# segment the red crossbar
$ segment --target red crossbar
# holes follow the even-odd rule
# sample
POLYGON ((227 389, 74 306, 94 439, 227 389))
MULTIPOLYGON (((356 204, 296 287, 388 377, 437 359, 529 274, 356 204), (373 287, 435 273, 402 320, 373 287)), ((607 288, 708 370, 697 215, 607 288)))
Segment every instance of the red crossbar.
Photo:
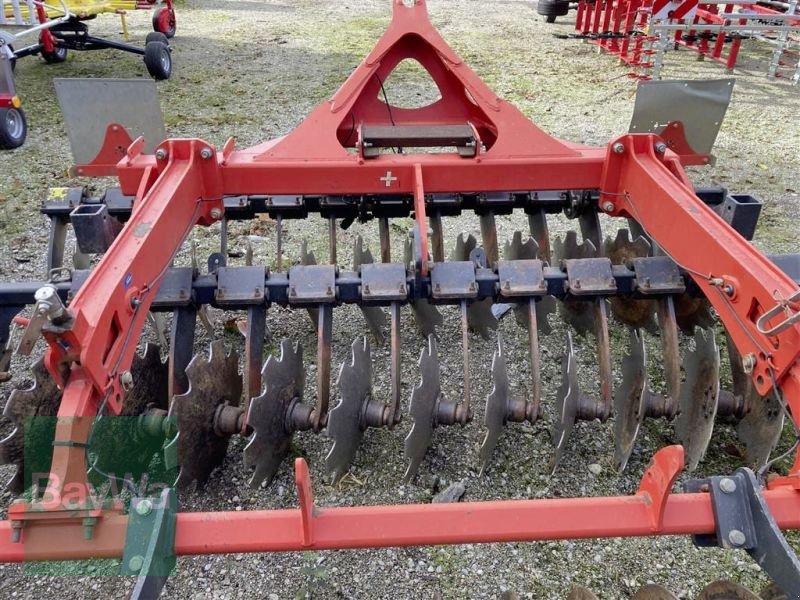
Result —
MULTIPOLYGON (((296 509, 178 514, 174 549, 177 555, 193 555, 440 545, 447 544, 542 541, 546 540, 700 534, 714 533, 716 527, 710 493, 668 494, 683 466, 683 448, 671 446, 658 451, 646 472, 637 494, 630 496, 475 502, 447 504, 425 504, 324 508, 315 506, 307 466, 303 458, 295 461, 295 477, 301 506, 296 509)), ((83 527, 80 520, 51 521, 48 527, 24 528, 21 542, 11 543, 11 523, 0 521, 0 562, 117 558, 122 557, 128 518, 118 513, 99 518, 90 541, 85 539, 83 527)), ((764 492, 765 499, 778 526, 785 529, 800 528, 800 490, 785 486, 764 492)))

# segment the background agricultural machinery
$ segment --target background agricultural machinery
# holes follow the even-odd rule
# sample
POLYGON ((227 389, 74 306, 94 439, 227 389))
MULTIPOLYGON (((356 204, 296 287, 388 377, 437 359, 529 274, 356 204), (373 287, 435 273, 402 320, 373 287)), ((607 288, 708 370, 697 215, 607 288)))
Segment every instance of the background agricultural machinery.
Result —
MULTIPOLYGON (((705 3, 694 0, 670 1, 629 0, 610 1, 580 0, 576 5, 576 32, 573 36, 591 40, 604 50, 618 57, 622 63, 635 67, 631 75, 639 79, 660 79, 667 51, 683 48, 696 52, 699 59, 707 58, 724 65, 728 72, 734 72, 742 43, 751 38, 774 46, 766 69, 769 79, 783 78, 796 85, 800 80, 800 9, 796 0, 781 1, 777 0, 705 3)), ((539 12, 549 19, 567 14, 569 3, 550 0, 539 4, 539 12)))
POLYGON ((47 63, 63 63, 69 50, 83 51, 113 49, 142 56, 149 74, 156 80, 168 79, 172 71, 172 59, 168 40, 176 34, 176 20, 172 0, 164 0, 163 5, 154 11, 152 20, 153 32, 147 36, 144 48, 127 43, 128 33, 125 15, 130 10, 151 8, 156 2, 132 0, 61 0, 58 6, 37 0, 2 0, 0 7, 0 150, 17 148, 24 143, 27 133, 27 122, 15 84, 13 71, 18 58, 39 54, 47 63), (125 42, 90 35, 87 22, 104 13, 112 13, 120 16, 125 42), (26 45, 32 37, 38 38, 35 44, 26 45))
MULTIPOLYGON (((1 446, 3 460, 17 466, 14 487, 28 495, 13 503, 0 527, 0 561, 120 557, 126 574, 138 575, 136 595, 150 598, 161 585, 178 555, 627 536, 693 535, 698 543, 747 550, 790 598, 800 592, 800 566, 780 530, 800 527, 800 466, 794 448, 773 452, 785 423, 795 435, 800 404, 800 256, 763 256, 750 243, 761 205, 752 195, 692 186, 682 166, 710 161, 691 124, 675 117, 647 120, 603 147, 583 146, 549 137, 487 88, 429 24, 424 1, 395 1, 388 31, 335 95, 286 136, 238 151, 232 139, 220 148, 198 139, 168 139, 149 149, 119 122, 108 122, 105 140, 74 167, 77 175, 117 176, 120 185, 94 198, 78 187, 43 208, 52 221, 47 280, 0 285, 0 371, 7 370, 13 352, 30 353, 43 337, 48 349, 33 368, 34 385, 11 393, 5 413, 17 427, 1 446), (135 486, 159 456, 180 490, 203 484, 221 463, 234 436, 245 440, 244 459, 252 486, 267 485, 286 463, 294 434, 326 433, 332 439, 325 467, 332 481, 345 477, 368 430, 410 424, 403 446, 407 481, 430 469, 431 451, 448 427, 467 424, 481 408, 484 428, 475 462, 482 472, 490 467, 497 442, 519 424, 549 418, 552 443, 551 472, 569 452, 576 422, 615 418, 614 466, 624 470, 646 418, 674 419, 677 442, 656 453, 633 496, 330 508, 315 506, 307 464, 299 458, 294 465, 300 508, 283 510, 179 513, 172 483, 152 496, 135 486), (752 469, 691 481, 680 494, 672 489, 679 472, 702 461, 718 416, 734 421, 752 469), (404 109, 387 102, 383 83, 403 59, 417 60, 435 81, 442 98, 424 108, 404 109), (227 224, 260 216, 273 218, 276 236, 270 264, 228 262, 227 224), (267 310, 306 310, 316 333, 313 373, 300 344, 288 339, 263 363, 267 310), (219 340, 198 354, 194 345, 195 323, 208 305, 244 313, 244 363, 219 340), (440 387, 442 314, 450 306, 459 311, 463 390, 446 398, 440 387), (284 256, 283 229, 317 214, 329 224, 328 262, 306 251, 294 262, 284 256), (556 314, 568 324, 559 389, 542 389, 540 335, 548 336, 556 314), (364 315, 364 335, 343 343, 351 350, 333 385, 333 319, 352 305, 364 315), (476 333, 496 345, 490 373, 493 389, 483 403, 473 398, 471 348, 476 333), (151 312, 172 314, 167 363, 151 345, 137 351, 151 312), (196 225, 220 227, 220 245, 202 266, 184 242, 196 225), (381 240, 375 254, 357 242, 352 263, 337 243, 342 228, 376 226, 381 240), (595 389, 584 389, 573 335, 594 340, 598 367, 595 389), (403 414, 401 347, 415 344, 421 349, 407 416, 403 414), (103 504, 95 486, 120 475, 138 489, 127 510, 118 499, 103 504), (482 236, 446 239, 445 220, 460 213, 476 216, 482 236), (629 343, 619 378, 614 379, 609 314, 621 325, 629 343), (513 348, 495 330, 504 311, 524 329, 524 348, 513 348), (527 215, 527 228, 500 246, 497 222, 514 213, 527 215), (551 240, 548 223, 557 212, 575 219, 580 230, 551 240), (525 382, 510 375, 508 355, 522 350, 529 365, 525 382), (403 248, 391 245, 391 224, 414 217, 403 248), (720 389, 721 341, 725 344, 734 386, 720 389), (80 256, 72 266, 65 259, 65 238, 72 225, 80 256), (600 217, 622 218, 627 228, 604 237, 600 217), (410 312, 421 335, 400 328, 410 312), (386 342, 389 351, 375 356, 370 339, 386 342), (554 414, 543 411, 543 396, 554 396, 554 414), (371 385, 379 372, 388 373, 386 388, 371 385), (659 358, 648 357, 647 339, 661 348, 659 358), (717 317, 727 332, 727 341, 713 332, 717 317), (92 270, 84 255, 103 255, 92 270)), ((664 83, 650 89, 668 105, 680 105, 672 95, 691 87, 664 83)), ((731 86, 724 81, 715 92, 694 90, 719 110, 731 86)), ((737 586, 717 582, 705 598, 731 597, 737 586)), ((666 589, 650 587, 639 596, 670 598, 666 589)))

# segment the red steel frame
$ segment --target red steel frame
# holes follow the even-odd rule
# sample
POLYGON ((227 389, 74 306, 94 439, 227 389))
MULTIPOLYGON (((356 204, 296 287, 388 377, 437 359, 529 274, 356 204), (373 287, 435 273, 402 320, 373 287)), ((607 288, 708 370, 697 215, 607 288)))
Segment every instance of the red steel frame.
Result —
MULTIPOLYGON (((600 189, 602 207, 611 216, 634 217, 693 278, 717 311, 741 354, 754 357, 753 382, 762 396, 779 387, 797 424, 800 416, 800 323, 788 324, 775 336, 761 333, 758 318, 779 306, 782 314, 766 323, 771 328, 798 311, 797 285, 696 197, 675 152, 660 152, 659 137, 647 134, 625 135, 598 149, 553 139, 493 93, 446 44, 429 22, 424 0, 393 0, 394 17, 385 35, 335 95, 321 105, 290 135, 244 150, 235 150, 231 140, 219 151, 198 138, 163 141, 153 155, 142 154, 142 139, 132 143, 120 158, 114 149, 113 130, 95 161, 78 169, 87 174, 117 174, 123 193, 137 196, 131 219, 69 305, 75 324, 64 334, 47 333, 46 368, 63 389, 49 484, 41 501, 30 505, 18 500, 9 507, 9 520, 0 522, 0 561, 121 556, 126 518, 117 507, 101 510, 92 506, 85 470, 85 446, 93 418, 104 401, 109 414, 118 414, 123 396, 120 374, 129 368, 153 294, 174 254, 195 224, 208 225, 222 218, 225 194, 358 194, 407 193, 415 196, 415 217, 422 231, 427 231, 424 195, 431 192, 600 189), (472 159, 452 154, 388 154, 365 160, 355 149, 354 134, 362 123, 387 124, 387 107, 378 98, 379 85, 403 58, 418 59, 438 85, 442 98, 425 109, 392 109, 395 124, 471 123, 486 148, 472 159), (84 518, 96 519, 91 540, 84 540, 84 518)), ((315 508, 306 465, 301 461, 295 467, 301 507, 294 510, 178 514, 175 548, 178 554, 266 551, 621 536, 708 533, 715 529, 709 493, 672 494, 672 484, 683 466, 683 449, 671 446, 657 453, 635 496, 467 503, 447 506, 423 505, 315 508)), ((788 476, 773 481, 763 494, 780 528, 800 528, 800 459, 796 458, 788 476)))

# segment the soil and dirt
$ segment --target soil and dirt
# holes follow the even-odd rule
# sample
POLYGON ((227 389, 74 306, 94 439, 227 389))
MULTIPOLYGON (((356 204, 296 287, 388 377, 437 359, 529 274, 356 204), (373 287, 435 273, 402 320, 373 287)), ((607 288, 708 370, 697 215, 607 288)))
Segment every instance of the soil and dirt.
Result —
MULTIPOLYGON (((663 584, 682 598, 694 598, 709 581, 727 577, 759 591, 769 579, 745 553, 695 548, 688 537, 484 545, 181 558, 163 593, 165 598, 491 598, 511 589, 524 598, 563 598, 574 584, 586 585, 604 599, 627 598, 648 581, 663 584)), ((202 138, 219 147, 232 135, 241 148, 288 132, 336 89, 376 41, 389 19, 389 0, 214 1, 192 0, 178 5, 178 30, 173 45, 174 74, 158 86, 168 135, 202 138)), ((555 476, 546 469, 552 450, 547 431, 559 378, 566 327, 553 321, 554 332, 543 340, 544 419, 534 425, 514 425, 503 434, 486 476, 478 478, 477 449, 482 434, 483 400, 491 389, 490 366, 494 343, 471 336, 475 420, 468 427, 440 430, 414 484, 403 485, 402 439, 409 427, 367 432, 351 473, 338 486, 327 486, 323 461, 331 442, 325 436, 296 435, 291 455, 307 457, 320 506, 424 502, 457 481, 465 486, 464 500, 534 498, 632 493, 653 451, 675 440, 670 423, 647 422, 625 473, 618 476, 613 465, 613 424, 579 423, 555 476)), ((571 30, 574 13, 549 26, 535 13, 535 2, 430 0, 431 18, 454 48, 495 91, 552 134, 578 143, 603 144, 628 128, 636 85, 624 67, 590 43, 553 37, 571 30)), ((764 75, 769 48, 745 42, 732 102, 717 142, 715 167, 689 170, 696 183, 718 182, 737 192, 751 192, 765 202, 755 245, 767 252, 798 251, 800 100, 797 87, 768 81, 764 75)), ((70 152, 54 92, 52 77, 147 77, 142 63, 130 55, 102 52, 71 56, 63 65, 48 65, 36 57, 18 61, 17 82, 30 122, 29 142, 20 150, 0 155, 0 277, 4 281, 42 278, 48 226, 37 210, 51 185, 89 185, 98 190, 107 183, 66 178, 70 152)), ((115 560, 74 564, 0 565, 0 596, 11 598, 105 598, 126 593, 132 580, 114 576, 115 560)), ((204 490, 180 496, 182 510, 240 510, 294 507, 298 503, 289 459, 270 485, 251 491, 242 464, 243 439, 234 438, 223 467, 214 472, 204 490)), ((272 336, 264 355, 277 351, 281 337, 297 339, 306 347, 307 397, 313 399, 315 337, 305 312, 272 308, 267 319, 272 336)), ((439 336, 443 392, 451 398, 462 391, 459 313, 448 307, 439 336)), ((274 224, 261 220, 231 225, 232 264, 240 264, 248 242, 258 263, 275 264, 274 224)), ((733 427, 720 423, 698 475, 731 472, 742 464, 733 427)), ((405 66, 385 83, 390 102, 416 107, 435 98, 423 74, 405 66)), ((312 220, 286 223, 284 247, 287 260, 296 260, 304 237, 319 259, 327 258, 327 223, 312 220)), ((514 389, 525 394, 529 373, 525 352, 526 334, 508 317, 501 325, 514 389)), ((347 358, 351 340, 368 332, 356 307, 337 308, 334 319, 334 370, 347 358)), ((423 344, 409 310, 403 309, 403 410, 418 377, 416 362, 423 344)), ((670 52, 664 77, 725 78, 722 66, 696 60, 687 52, 670 52)), ((339 232, 339 255, 346 264, 357 232, 377 251, 377 226, 373 223, 339 232)), ((597 385, 593 341, 577 340, 582 377, 589 392, 597 385)), ((373 346, 375 394, 385 397, 388 386, 388 348, 373 346)), ((466 216, 445 222, 446 252, 452 251, 458 232, 480 234, 476 217, 466 216)), ((228 322, 234 315, 211 310, 216 335, 240 351, 242 338, 228 322)), ((14 381, 0 386, 0 401, 29 378, 29 360, 14 358, 14 381)), ((216 227, 192 234, 201 261, 218 247, 216 227)), ((127 17, 134 41, 142 42, 150 27, 150 14, 140 10, 127 17)), ((500 243, 526 225, 524 214, 497 218, 500 243)), ((393 258, 399 261, 409 221, 392 223, 393 258)), ((613 352, 617 373, 627 336, 621 326, 613 325, 613 352)), ((91 22, 96 31, 118 38, 119 24, 111 17, 91 22)), ((575 225, 559 217, 551 222, 554 237, 575 225)), ((207 352, 210 336, 198 326, 197 352, 207 352)), ((658 339, 647 341, 658 378, 658 339)), ((2 517, 12 497, 1 493, 2 517)), ((608 236, 616 229, 604 219, 608 236)))

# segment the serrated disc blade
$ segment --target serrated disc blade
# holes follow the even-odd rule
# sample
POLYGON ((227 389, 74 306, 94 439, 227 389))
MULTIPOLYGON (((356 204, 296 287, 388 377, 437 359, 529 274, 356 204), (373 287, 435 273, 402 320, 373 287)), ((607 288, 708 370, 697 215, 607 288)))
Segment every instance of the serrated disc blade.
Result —
POLYGON ((678 598, 670 591, 662 586, 655 584, 648 584, 639 589, 633 597, 632 600, 678 600, 678 598))
POLYGON ((697 600, 759 600, 759 597, 748 589, 740 585, 730 581, 722 580, 718 580, 707 585, 701 592, 697 600))
MULTIPOLYGON (((594 331, 595 319, 592 305, 593 301, 578 300, 568 298, 558 304, 559 314, 564 321, 573 327, 578 335, 584 336, 594 331)), ((577 244, 577 231, 571 230, 566 233, 564 240, 556 238, 554 245, 554 254, 557 260, 561 261, 565 260, 593 258, 597 256, 597 251, 594 245, 590 240, 586 240, 581 244, 577 244)))
POLYGON ((619 387, 615 390, 614 399, 615 425, 615 465, 620 473, 624 470, 634 446, 637 435, 645 416, 645 392, 647 384, 646 357, 644 341, 640 333, 630 328, 630 344, 622 364, 622 381, 619 387))
POLYGON ((412 422, 412 426, 404 441, 404 451, 408 464, 404 477, 406 482, 410 482, 415 476, 431 442, 434 427, 436 407, 441 393, 440 386, 439 364, 436 338, 432 335, 428 337, 426 346, 422 351, 418 362, 421 375, 420 383, 414 388, 412 392, 409 411, 412 422))
POLYGON ((364 337, 355 340, 352 345, 351 360, 342 365, 337 382, 340 398, 338 404, 331 409, 328 415, 327 432, 333 443, 326 458, 326 468, 334 484, 348 471, 354 459, 364 431, 363 420, 364 409, 371 396, 371 385, 372 375, 370 349, 368 339, 364 337))
POLYGON ((687 353, 684 361, 686 378, 681 388, 680 411, 675 421, 675 431, 686 452, 687 469, 693 472, 704 455, 711 437, 718 404, 719 392, 719 377, 720 357, 713 330, 696 329, 695 337, 695 349, 687 353))
POLYGON ((778 443, 783 428, 785 416, 782 407, 776 398, 771 394, 766 397, 759 396, 755 389, 751 388, 748 402, 750 407, 749 411, 737 425, 736 429, 739 439, 744 443, 746 456, 748 463, 757 468, 763 466, 769 459, 770 455, 778 443))
POLYGON ((727 331, 726 339, 733 383, 733 394, 744 398, 749 410, 736 426, 737 435, 745 446, 746 459, 751 466, 758 468, 766 464, 771 453, 777 444, 783 428, 784 420, 784 413, 780 404, 773 394, 763 397, 758 394, 749 375, 744 370, 741 356, 727 331))
POLYGON ((774 583, 768 586, 768 587, 761 591, 760 596, 761 600, 789 600, 788 596, 774 583))
POLYGON ((685 293, 674 297, 676 321, 681 330, 688 335, 694 335, 695 328, 708 329, 714 326, 715 322, 714 318, 711 312, 711 305, 705 297, 696 297, 685 293))
POLYGON ((577 375, 577 365, 573 347, 571 334, 567 332, 566 349, 562 359, 562 380, 556 395, 556 414, 550 430, 552 442, 556 448, 550 464, 550 471, 554 472, 562 455, 575 424, 578 411, 578 406, 580 399, 580 393, 577 375))
POLYGON ((195 355, 186 370, 189 387, 187 392, 172 399, 168 415, 175 418, 179 434, 176 441, 177 459, 179 470, 177 487, 187 489, 196 481, 198 487, 202 487, 213 470, 223 462, 226 454, 230 436, 219 436, 214 430, 214 418, 217 410, 221 405, 239 406, 242 392, 242 379, 238 369, 238 356, 236 352, 226 353, 224 343, 220 340, 211 343, 208 359, 201 355, 195 355))
MULTIPOLYGON (((359 305, 369 329, 377 343, 381 346, 385 341, 385 337, 383 332, 386 322, 386 318, 385 314, 381 308, 373 306, 367 306, 359 305)), ((354 257, 353 262, 354 270, 358 272, 362 264, 370 264, 374 262, 371 252, 364 244, 362 237, 358 235, 354 245, 354 257)))
POLYGON ((480 449, 480 475, 483 475, 485 471, 506 421, 509 398, 511 392, 509 384, 505 356, 501 336, 498 334, 497 348, 493 356, 492 369, 493 388, 487 399, 484 420, 486 431, 480 449))
MULTIPOLYGON (((443 317, 436 307, 425 299, 415 299, 410 302, 419 333, 425 338, 436 334, 436 327, 443 325, 443 317)), ((406 238, 404 245, 405 264, 410 265, 413 259, 412 244, 412 239, 406 238)))
POLYGON ((522 232, 517 230, 513 232, 511 242, 506 242, 504 249, 504 258, 508 260, 533 259, 538 258, 538 245, 534 239, 530 237, 523 241, 522 232))
POLYGON ((598 600, 597 596, 593 592, 587 588, 582 586, 577 585, 572 587, 568 596, 566 600, 598 600))
POLYGON ((139 479, 161 447, 164 441, 139 434, 138 417, 150 407, 167 410, 168 406, 168 365, 161 360, 160 350, 157 345, 147 344, 142 354, 135 354, 130 370, 134 387, 124 396, 120 416, 104 416, 96 420, 91 435, 91 453, 94 457, 90 471, 102 478, 108 476, 139 479))
POLYGON ((302 401, 305 376, 303 365, 303 350, 299 343, 294 346, 289 339, 282 339, 281 344, 281 354, 279 359, 269 355, 262 370, 262 378, 264 389, 261 395, 251 400, 247 421, 253 432, 244 451, 244 462, 246 469, 255 469, 249 481, 251 487, 257 487, 264 481, 270 482, 276 474, 281 462, 288 455, 293 431, 288 427, 287 414, 293 403, 302 401))
POLYGON ((26 473, 47 473, 50 469, 52 457, 52 442, 54 438, 56 417, 62 394, 51 378, 44 364, 43 358, 39 358, 31 367, 33 382, 29 388, 13 390, 10 394, 2 415, 13 423, 15 429, 0 442, 0 464, 16 464, 16 472, 4 487, 16 494, 22 493, 26 487, 26 473))
MULTIPOLYGON (((609 297, 612 314, 618 321, 631 327, 645 329, 653 333, 657 331, 655 319, 656 303, 652 300, 631 298, 620 296, 609 297)), ((615 239, 605 238, 605 254, 614 265, 627 265, 632 259, 649 255, 651 246, 647 239, 641 236, 632 241, 628 229, 619 229, 615 239)))

